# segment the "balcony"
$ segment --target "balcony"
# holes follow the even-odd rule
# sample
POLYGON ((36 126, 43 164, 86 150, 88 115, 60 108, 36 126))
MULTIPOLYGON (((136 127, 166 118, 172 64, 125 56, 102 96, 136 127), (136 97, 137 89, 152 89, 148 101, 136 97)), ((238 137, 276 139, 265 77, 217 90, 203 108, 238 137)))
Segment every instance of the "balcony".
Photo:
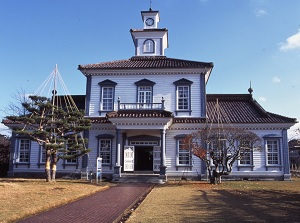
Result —
POLYGON ((164 103, 165 101, 163 97, 162 98, 161 103, 121 103, 120 96, 118 99, 118 110, 164 110, 165 108, 164 103))

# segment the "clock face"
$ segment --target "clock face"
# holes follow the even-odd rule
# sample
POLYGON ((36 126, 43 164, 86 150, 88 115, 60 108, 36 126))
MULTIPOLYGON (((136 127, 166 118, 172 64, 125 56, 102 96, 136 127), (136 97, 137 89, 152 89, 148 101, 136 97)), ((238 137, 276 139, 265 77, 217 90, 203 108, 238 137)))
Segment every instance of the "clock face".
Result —
POLYGON ((146 25, 148 26, 152 26, 154 24, 154 20, 152 18, 148 18, 147 20, 146 18, 146 25))

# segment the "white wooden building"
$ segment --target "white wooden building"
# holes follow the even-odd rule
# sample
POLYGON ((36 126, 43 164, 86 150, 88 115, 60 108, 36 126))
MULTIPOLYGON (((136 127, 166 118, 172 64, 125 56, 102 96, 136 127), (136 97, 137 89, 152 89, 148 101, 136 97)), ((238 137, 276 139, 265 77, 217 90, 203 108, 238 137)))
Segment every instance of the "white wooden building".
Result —
MULTIPOLYGON (((217 98, 221 108, 228 114, 230 124, 238 128, 255 132, 262 140, 261 150, 254 151, 245 158, 236 162, 231 176, 238 178, 261 178, 290 179, 287 130, 296 123, 295 119, 282 116, 265 111, 252 97, 251 91, 247 94, 228 94, 206 95, 206 87, 213 68, 213 63, 185 60, 166 57, 164 52, 168 45, 168 29, 158 27, 160 17, 158 11, 150 10, 141 12, 143 25, 143 29, 130 29, 135 49, 135 55, 129 59, 104 62, 93 64, 79 65, 78 69, 86 76, 85 116, 92 120, 92 127, 86 134, 89 140, 88 148, 93 149, 88 157, 79 160, 59 161, 57 173, 69 173, 88 168, 95 171, 97 157, 103 157, 103 176, 119 179, 130 173, 140 174, 144 173, 153 174, 159 178, 164 180, 176 177, 204 178, 206 174, 205 163, 198 158, 191 155, 189 151, 181 149, 181 141, 185 135, 200 129, 209 117, 217 98)), ((26 139, 19 138, 14 135, 15 140, 13 144, 10 170, 9 175, 44 172, 42 150, 37 144, 26 139)))

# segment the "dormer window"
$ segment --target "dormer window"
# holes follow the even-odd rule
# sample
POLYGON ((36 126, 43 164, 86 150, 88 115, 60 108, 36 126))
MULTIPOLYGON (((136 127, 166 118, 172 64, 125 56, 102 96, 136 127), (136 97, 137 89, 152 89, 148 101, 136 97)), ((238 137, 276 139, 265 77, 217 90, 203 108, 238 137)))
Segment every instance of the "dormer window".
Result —
POLYGON ((154 53, 154 48, 155 44, 153 40, 152 39, 148 39, 146 40, 145 40, 143 45, 144 53, 154 53))

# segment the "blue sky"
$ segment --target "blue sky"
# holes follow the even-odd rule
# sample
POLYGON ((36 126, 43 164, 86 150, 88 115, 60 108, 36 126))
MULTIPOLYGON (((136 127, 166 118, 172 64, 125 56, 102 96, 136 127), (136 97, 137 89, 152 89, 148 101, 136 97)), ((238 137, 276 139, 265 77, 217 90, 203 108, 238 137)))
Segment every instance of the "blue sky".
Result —
MULTIPOLYGON (((254 98, 269 112, 300 119, 300 1, 290 0, 152 0, 152 9, 160 11, 160 28, 169 28, 169 47, 165 52, 167 57, 208 62, 214 62, 215 66, 207 86, 207 93, 233 93, 242 94, 247 93, 251 80, 254 98)), ((95 63, 129 58, 134 55, 134 46, 129 32, 131 28, 143 28, 140 11, 149 9, 149 0, 0 0, 0 25, 1 33, 0 38, 1 92, 0 109, 4 108, 14 99, 10 98, 21 88, 30 93, 35 92, 53 70, 56 64, 71 94, 85 94, 85 77, 76 69, 79 64, 95 63)), ((7 114, 0 110, 0 118, 3 119, 7 114)))

